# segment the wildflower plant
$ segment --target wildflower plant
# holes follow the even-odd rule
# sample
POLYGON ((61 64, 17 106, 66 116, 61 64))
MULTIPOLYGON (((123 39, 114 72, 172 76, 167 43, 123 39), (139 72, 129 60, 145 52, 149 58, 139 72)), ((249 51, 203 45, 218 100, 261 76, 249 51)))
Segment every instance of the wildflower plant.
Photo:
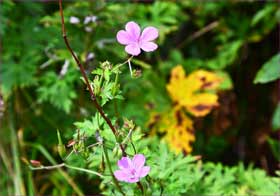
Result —
MULTIPOLYGON (((134 123, 117 115, 111 118, 107 115, 103 109, 106 104, 117 99, 123 99, 119 83, 119 79, 123 65, 130 62, 131 57, 123 63, 115 65, 107 61, 103 62, 91 72, 94 76, 93 81, 89 78, 82 63, 74 52, 67 38, 62 5, 62 0, 59 0, 63 39, 66 46, 77 64, 82 75, 82 78, 88 90, 92 101, 97 111, 92 121, 85 121, 81 123, 76 123, 77 131, 73 136, 73 140, 68 143, 67 147, 72 150, 67 154, 66 150, 61 138, 60 132, 58 130, 58 151, 62 159, 69 162, 73 156, 78 154, 90 163, 98 157, 98 161, 105 170, 105 175, 94 171, 88 173, 93 173, 105 179, 104 184, 113 183, 119 194, 125 195, 125 192, 119 182, 136 183, 142 194, 145 194, 147 186, 142 185, 140 180, 148 175, 150 171, 150 166, 144 166, 146 158, 144 154, 136 154, 140 151, 133 143, 141 138, 140 130, 136 131, 134 123), (115 169, 118 162, 119 170, 115 169), (119 162, 115 157, 120 157, 119 162), (133 159, 128 158, 133 155, 133 159)), ((135 56, 140 55, 140 49, 149 52, 154 51, 157 47, 156 43, 150 42, 158 37, 158 30, 154 27, 146 27, 140 35, 140 27, 134 22, 128 22, 126 26, 126 31, 118 31, 117 38, 119 42, 126 45, 126 52, 135 56)), ((34 165, 33 159, 31 169, 44 169, 60 167, 66 167, 82 171, 88 172, 89 170, 72 166, 65 163, 60 164, 56 166, 44 166, 40 164, 34 165)), ((73 25, 79 23, 79 19, 71 16, 70 21, 73 25)), ((85 24, 89 23, 93 18, 85 18, 85 24)))
MULTIPOLYGON (((145 137, 141 128, 121 114, 117 109, 116 102, 124 100, 120 80, 123 75, 124 65, 128 64, 132 76, 136 76, 137 72, 133 71, 131 67, 131 60, 141 54, 141 49, 145 52, 154 52, 158 47, 154 41, 158 38, 160 32, 156 27, 148 26, 141 33, 141 28, 136 22, 130 21, 125 25, 125 29, 117 32, 116 39, 120 44, 125 45, 125 52, 131 56, 120 63, 114 63, 107 61, 102 62, 88 73, 82 62, 72 48, 67 36, 64 20, 62 0, 59 0, 63 39, 68 50, 78 67, 92 103, 96 109, 95 114, 90 118, 74 124, 76 128, 71 139, 67 144, 63 143, 62 134, 57 130, 58 143, 57 150, 63 162, 57 165, 47 166, 37 160, 31 160, 28 164, 31 170, 68 168, 70 172, 85 172, 91 179, 100 178, 99 190, 106 195, 166 195, 193 194, 237 194, 251 192, 258 188, 249 185, 244 188, 242 184, 236 189, 223 192, 222 190, 234 183, 239 183, 240 170, 244 169, 241 165, 231 170, 218 168, 213 168, 211 164, 203 165, 200 156, 184 156, 183 152, 190 154, 192 150, 191 144, 195 139, 192 116, 199 117, 207 115, 213 108, 218 106, 218 97, 215 91, 223 80, 215 74, 204 70, 196 71, 187 76, 181 66, 175 67, 171 72, 171 78, 166 87, 174 106, 169 112, 159 114, 161 119, 155 118, 153 124, 166 132, 164 140, 160 140, 157 136, 145 137), (106 111, 113 107, 116 114, 110 116, 106 111), (170 150, 166 142, 167 142, 176 153, 170 150), (224 178, 216 179, 216 174, 224 178), (213 169, 215 174, 209 174, 213 169), (76 161, 83 160, 82 164, 76 161)), ((260 172, 255 174, 264 177, 271 188, 263 189, 263 193, 275 193, 277 189, 277 181, 268 179, 260 172)), ((85 26, 96 22, 97 18, 91 15, 86 17, 84 21, 85 26)), ((72 24, 79 24, 81 19, 73 17, 69 19, 72 24)), ((134 78, 130 77, 128 82, 133 82, 134 78)))

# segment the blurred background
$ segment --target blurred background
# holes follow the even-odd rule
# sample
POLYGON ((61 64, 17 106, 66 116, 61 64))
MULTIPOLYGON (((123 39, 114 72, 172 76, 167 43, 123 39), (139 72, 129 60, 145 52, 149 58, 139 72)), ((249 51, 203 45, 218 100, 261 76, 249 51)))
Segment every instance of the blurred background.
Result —
MULTIPOLYGON (((242 162, 246 165, 251 164, 266 171, 270 175, 275 175, 275 170, 279 170, 280 152, 280 80, 279 28, 280 14, 279 3, 275 1, 194 1, 190 0, 174 1, 108 1, 104 0, 86 1, 64 1, 65 22, 68 38, 74 50, 84 64, 88 74, 101 62, 107 60, 113 63, 123 62, 127 57, 122 46, 117 43, 116 34, 129 21, 135 21, 143 27, 154 26, 159 29, 160 35, 157 41, 159 48, 153 53, 142 54, 131 62, 134 68, 142 71, 141 77, 131 80, 128 68, 124 69, 124 73, 120 79, 122 89, 125 99, 116 103, 122 115, 134 120, 137 125, 141 127, 146 137, 155 134, 162 135, 154 119, 155 115, 164 116, 165 112, 173 108, 174 104, 166 88, 170 80, 172 68, 181 64, 187 75, 201 69, 220 75, 223 81, 217 91, 218 103, 207 115, 199 116, 189 113, 194 128, 192 134, 196 137, 190 144, 191 151, 182 151, 186 154, 201 155, 203 160, 232 166, 242 162)), ((2 0, 0 7, 0 36, 1 45, 0 80, 0 195, 28 194, 45 195, 69 195, 72 189, 79 193, 92 194, 98 191, 98 180, 92 180, 82 173, 59 170, 31 172, 26 165, 25 161, 36 160, 52 164, 61 162, 57 149, 57 129, 61 132, 64 142, 71 140, 75 129, 74 122, 81 121, 93 115, 95 111, 76 65, 66 48, 62 38, 58 2, 45 0, 37 1, 23 1, 2 0)), ((113 105, 106 105, 105 111, 113 116, 113 105)))

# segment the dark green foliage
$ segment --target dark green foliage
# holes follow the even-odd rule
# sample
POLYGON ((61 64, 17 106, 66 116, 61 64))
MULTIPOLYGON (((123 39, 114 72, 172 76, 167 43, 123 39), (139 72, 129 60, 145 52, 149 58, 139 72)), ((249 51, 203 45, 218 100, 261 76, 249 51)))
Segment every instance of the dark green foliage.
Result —
MULTIPOLYGON (((117 169, 116 161, 122 156, 119 144, 125 145, 128 155, 133 156, 135 152, 144 154, 151 169, 150 175, 141 181, 148 195, 271 195, 279 194, 279 170, 277 175, 277 165, 279 161, 279 142, 280 112, 279 95, 280 57, 277 51, 277 24, 280 20, 280 10, 277 2, 245 2, 225 1, 217 2, 191 1, 157 1, 153 2, 105 1, 63 1, 68 40, 84 66, 98 101, 119 132, 116 137, 95 109, 78 68, 63 41, 57 2, 41 2, 3 0, 0 4, 0 28, 1 50, 0 81, 0 113, 5 112, 0 118, 1 137, 0 142, 0 195, 14 195, 18 193, 29 195, 77 195, 102 193, 110 195, 119 193, 113 184, 108 167, 105 163, 102 144, 107 148, 113 170, 117 169), (151 114, 168 110, 173 107, 166 89, 171 69, 178 64, 182 64, 188 74, 200 68, 213 71, 226 78, 220 87, 219 106, 208 117, 194 119, 195 134, 196 138, 193 155, 174 154, 165 143, 152 133, 147 125, 151 114), (157 42, 159 47, 154 53, 144 53, 130 61, 135 72, 141 70, 141 77, 131 78, 127 64, 121 64, 128 58, 123 47, 116 42, 116 34, 127 22, 134 20, 143 27, 154 26, 159 29, 160 36, 157 42), (32 159, 41 161, 42 165, 54 165, 63 162, 79 169, 68 168, 31 172, 26 164, 32 159), (84 24, 85 16, 96 16, 96 21, 84 24), (80 24, 70 24, 71 15, 79 18, 80 24), (104 177, 99 177, 93 172, 100 172, 104 177), (250 166, 246 163, 254 163, 255 167, 250 166), (103 137, 104 143, 100 142, 103 137)), ((127 195, 140 195, 141 193, 136 184, 120 183, 127 195)))

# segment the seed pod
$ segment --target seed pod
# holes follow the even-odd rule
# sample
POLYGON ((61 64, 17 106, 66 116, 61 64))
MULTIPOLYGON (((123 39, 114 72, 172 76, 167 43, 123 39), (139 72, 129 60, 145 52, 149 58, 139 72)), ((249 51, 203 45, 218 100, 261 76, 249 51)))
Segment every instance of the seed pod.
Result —
POLYGON ((63 159, 66 153, 66 149, 63 143, 62 142, 62 141, 59 130, 57 130, 58 143, 57 148, 59 154, 62 159, 63 159))

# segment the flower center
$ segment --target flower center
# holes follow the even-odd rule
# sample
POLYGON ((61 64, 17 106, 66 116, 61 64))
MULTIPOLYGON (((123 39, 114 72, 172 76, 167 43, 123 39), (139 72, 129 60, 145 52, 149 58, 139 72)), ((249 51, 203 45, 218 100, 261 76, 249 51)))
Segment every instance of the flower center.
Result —
POLYGON ((131 175, 135 176, 136 170, 135 169, 131 169, 130 171, 131 175))

